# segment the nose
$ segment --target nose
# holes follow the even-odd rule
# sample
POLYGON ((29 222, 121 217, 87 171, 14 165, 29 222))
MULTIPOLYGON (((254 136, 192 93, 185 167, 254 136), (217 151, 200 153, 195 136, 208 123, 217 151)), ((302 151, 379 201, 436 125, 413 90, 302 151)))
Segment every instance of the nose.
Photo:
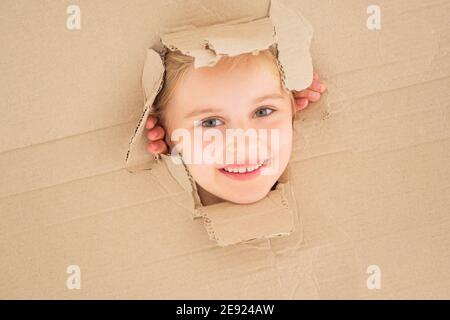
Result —
POLYGON ((231 163, 236 164, 254 164, 259 163, 262 159, 260 158, 266 158, 267 148, 267 139, 262 132, 253 126, 250 121, 241 120, 234 123, 234 126, 231 126, 226 129, 224 141, 225 143, 225 153, 228 165, 231 163))

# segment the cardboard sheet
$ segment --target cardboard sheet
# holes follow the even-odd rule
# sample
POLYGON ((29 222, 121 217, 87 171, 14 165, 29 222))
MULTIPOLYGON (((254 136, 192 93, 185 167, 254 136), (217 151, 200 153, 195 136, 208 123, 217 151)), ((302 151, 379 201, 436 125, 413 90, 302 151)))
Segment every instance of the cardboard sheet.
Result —
POLYGON ((92 299, 96 298, 211 299, 347 299, 450 298, 450 216, 450 25, 448 1, 377 1, 381 11, 381 30, 367 29, 369 1, 282 1, 287 8, 299 10, 315 29, 311 45, 313 67, 329 86, 326 94, 297 116, 289 182, 303 232, 220 248, 205 231, 202 219, 192 219, 189 202, 194 200, 162 165, 130 174, 123 164, 131 135, 143 113, 141 78, 146 49, 159 40, 157 34, 190 25, 198 28, 231 21, 253 21, 269 15, 270 1, 187 1, 183 2, 145 1, 113 2, 103 6, 88 0, 77 0, 82 16, 80 30, 68 30, 65 23, 67 3, 3 0, 1 4, 0 40, 2 44, 0 70, 0 215, 0 298, 92 299), (81 273, 81 289, 67 289, 68 266, 78 265, 81 273), (371 266, 379 267, 380 288, 368 288, 371 266))

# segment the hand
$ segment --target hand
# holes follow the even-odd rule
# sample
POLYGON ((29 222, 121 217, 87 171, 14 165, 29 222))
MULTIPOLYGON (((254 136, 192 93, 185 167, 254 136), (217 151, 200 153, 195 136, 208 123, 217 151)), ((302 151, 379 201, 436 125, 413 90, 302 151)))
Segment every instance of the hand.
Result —
POLYGON ((310 102, 315 102, 319 100, 322 94, 326 89, 325 85, 319 78, 318 74, 315 71, 313 74, 313 82, 308 88, 301 91, 293 91, 296 104, 296 112, 306 108, 310 102))
POLYGON ((162 154, 167 153, 168 147, 164 139, 165 133, 164 129, 160 126, 156 124, 157 122, 157 118, 149 116, 146 123, 146 129, 148 129, 147 136, 149 140, 147 147, 147 151, 150 153, 162 154))

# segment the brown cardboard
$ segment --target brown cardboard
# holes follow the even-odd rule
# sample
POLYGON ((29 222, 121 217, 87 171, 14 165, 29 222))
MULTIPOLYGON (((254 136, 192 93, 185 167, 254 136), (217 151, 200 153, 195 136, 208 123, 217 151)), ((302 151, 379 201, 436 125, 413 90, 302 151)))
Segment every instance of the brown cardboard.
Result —
POLYGON ((82 12, 82 30, 68 31, 65 26, 66 8, 73 2, 34 2, 5 0, 1 5, 0 119, 0 298, 89 299, 103 298, 198 299, 449 299, 450 282, 447 276, 450 265, 450 185, 450 106, 450 37, 449 2, 417 1, 378 1, 381 11, 381 30, 369 30, 366 26, 368 1, 285 1, 286 7, 300 10, 315 29, 311 49, 314 68, 328 84, 328 90, 318 103, 313 103, 297 117, 295 146, 292 157, 289 179, 301 219, 303 237, 295 231, 288 236, 265 239, 222 248, 209 238, 200 219, 192 220, 191 211, 183 206, 192 196, 174 203, 169 189, 183 197, 187 193, 163 166, 130 174, 124 167, 124 155, 128 149, 130 136, 142 115, 141 74, 147 50, 162 31, 187 25, 204 26, 231 21, 260 19, 269 13, 269 1, 191 1, 172 3, 157 1, 100 4, 85 0, 77 0, 82 12), (70 290, 66 287, 68 265, 78 265, 81 270, 81 288, 70 290), (375 264, 381 269, 381 289, 367 288, 367 268, 375 264))

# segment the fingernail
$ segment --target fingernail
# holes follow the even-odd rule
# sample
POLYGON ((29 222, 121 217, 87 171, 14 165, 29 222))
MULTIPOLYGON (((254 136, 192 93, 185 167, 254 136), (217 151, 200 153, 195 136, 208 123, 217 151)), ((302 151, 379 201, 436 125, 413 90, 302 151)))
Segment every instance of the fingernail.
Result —
POLYGON ((319 96, 320 96, 318 92, 310 92, 310 94, 309 94, 311 98, 316 99, 314 98, 319 98, 319 96))
POLYGON ((296 99, 297 110, 301 110, 305 108, 306 107, 308 103, 308 99, 304 98, 302 98, 297 100, 296 99))

